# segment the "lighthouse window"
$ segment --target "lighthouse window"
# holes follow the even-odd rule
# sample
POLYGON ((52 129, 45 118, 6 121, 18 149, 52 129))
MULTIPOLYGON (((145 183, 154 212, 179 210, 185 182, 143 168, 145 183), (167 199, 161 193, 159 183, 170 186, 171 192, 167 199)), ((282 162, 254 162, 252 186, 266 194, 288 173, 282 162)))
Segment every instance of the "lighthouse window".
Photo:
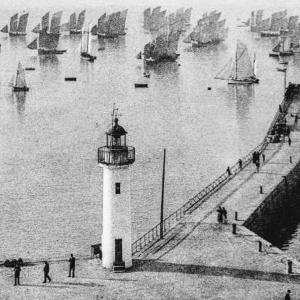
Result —
POLYGON ((115 192, 116 194, 120 194, 120 183, 119 182, 115 184, 115 192))

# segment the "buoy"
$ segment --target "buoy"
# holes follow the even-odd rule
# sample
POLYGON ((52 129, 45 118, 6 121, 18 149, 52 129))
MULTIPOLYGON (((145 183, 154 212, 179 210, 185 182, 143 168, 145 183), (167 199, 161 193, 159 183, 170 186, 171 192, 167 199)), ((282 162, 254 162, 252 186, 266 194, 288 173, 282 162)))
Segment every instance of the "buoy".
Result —
POLYGON ((213 88, 209 87, 208 86, 208 90, 211 90, 213 88))

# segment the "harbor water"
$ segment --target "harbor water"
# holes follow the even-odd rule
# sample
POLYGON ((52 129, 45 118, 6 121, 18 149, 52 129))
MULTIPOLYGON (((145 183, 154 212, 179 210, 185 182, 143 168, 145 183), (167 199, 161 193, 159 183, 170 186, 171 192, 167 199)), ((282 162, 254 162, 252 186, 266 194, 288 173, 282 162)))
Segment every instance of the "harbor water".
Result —
MULTIPOLYGON (((0 260, 17 257, 30 258, 64 257, 72 252, 76 255, 89 255, 90 245, 101 241, 102 215, 102 170, 97 164, 97 148, 105 144, 105 133, 111 123, 111 114, 114 103, 121 114, 119 123, 128 131, 128 144, 136 147, 136 161, 130 168, 133 241, 159 222, 163 148, 167 151, 165 198, 165 215, 178 208, 258 144, 262 140, 283 96, 283 73, 275 71, 279 62, 267 55, 276 43, 276 38, 261 38, 247 28, 237 28, 237 17, 247 19, 253 6, 229 6, 213 0, 209 7, 194 3, 192 15, 193 24, 206 11, 212 9, 222 10, 229 26, 229 36, 225 42, 213 47, 194 49, 180 41, 179 48, 180 57, 176 63, 166 63, 149 68, 150 79, 142 78, 143 65, 135 56, 152 37, 142 27, 143 6, 128 6, 127 36, 112 40, 99 41, 96 37, 92 42, 92 49, 97 58, 93 64, 80 59, 80 36, 61 35, 59 49, 67 49, 66 54, 49 57, 38 56, 36 52, 25 47, 36 37, 31 32, 25 37, 9 37, 1 32, 0 75, 0 231, 0 260), (231 85, 213 78, 234 54, 237 39, 247 44, 250 54, 256 53, 258 85, 231 85), (36 71, 26 71, 26 77, 30 90, 25 94, 12 93, 9 83, 16 71, 19 60, 26 67, 34 67, 36 71), (149 89, 135 89, 134 84, 143 81, 149 84, 149 89), (77 82, 65 82, 64 77, 77 77, 77 82), (106 50, 97 50, 104 45, 106 50)), ((300 82, 300 53, 289 59, 287 81, 300 82)), ((95 22, 102 13, 125 8, 121 6, 86 7, 88 19, 95 22)), ((40 7, 30 9, 28 32, 36 25, 46 10, 40 7)), ((16 10, 12 10, 0 10, 1 27, 16 10)), ((63 23, 74 9, 64 9, 63 23)), ((269 7, 265 14, 270 14, 276 7, 269 7)), ((284 3, 277 1, 279 10, 284 3)), ((57 11, 61 7, 53 7, 52 12, 57 11)))

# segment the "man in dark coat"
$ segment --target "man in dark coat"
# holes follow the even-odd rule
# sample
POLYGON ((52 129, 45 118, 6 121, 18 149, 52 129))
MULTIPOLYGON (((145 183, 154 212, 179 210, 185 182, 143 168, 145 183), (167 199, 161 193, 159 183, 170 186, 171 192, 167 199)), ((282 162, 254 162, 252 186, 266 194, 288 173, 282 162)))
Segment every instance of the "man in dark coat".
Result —
POLYGON ((285 297, 285 300, 291 300, 290 293, 292 292, 289 290, 288 289, 285 297))
POLYGON ((47 261, 45 261, 44 272, 44 279, 43 283, 46 283, 48 278, 50 284, 51 280, 51 279, 49 275, 49 265, 47 261))
POLYGON ((72 272, 72 276, 74 279, 75 275, 75 258, 72 253, 71 256, 69 260, 70 265, 69 266, 69 277, 71 277, 71 270, 72 272))
POLYGON ((14 283, 15 287, 16 285, 20 285, 20 275, 21 267, 19 263, 16 263, 15 267, 14 268, 14 269, 15 285, 14 283))

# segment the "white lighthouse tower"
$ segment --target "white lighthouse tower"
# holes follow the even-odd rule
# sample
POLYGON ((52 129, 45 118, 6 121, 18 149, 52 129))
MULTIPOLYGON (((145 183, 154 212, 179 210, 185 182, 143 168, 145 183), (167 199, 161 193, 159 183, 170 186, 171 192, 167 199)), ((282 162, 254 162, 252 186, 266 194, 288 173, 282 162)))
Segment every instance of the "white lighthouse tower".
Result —
POLYGON ((103 169, 103 222, 102 245, 102 261, 103 267, 112 269, 116 271, 120 271, 132 266, 131 233, 131 229, 130 180, 129 167, 135 160, 135 148, 126 144, 126 132, 124 128, 118 124, 118 120, 113 111, 113 120, 111 128, 106 133, 106 146, 98 148, 98 163, 103 169))

